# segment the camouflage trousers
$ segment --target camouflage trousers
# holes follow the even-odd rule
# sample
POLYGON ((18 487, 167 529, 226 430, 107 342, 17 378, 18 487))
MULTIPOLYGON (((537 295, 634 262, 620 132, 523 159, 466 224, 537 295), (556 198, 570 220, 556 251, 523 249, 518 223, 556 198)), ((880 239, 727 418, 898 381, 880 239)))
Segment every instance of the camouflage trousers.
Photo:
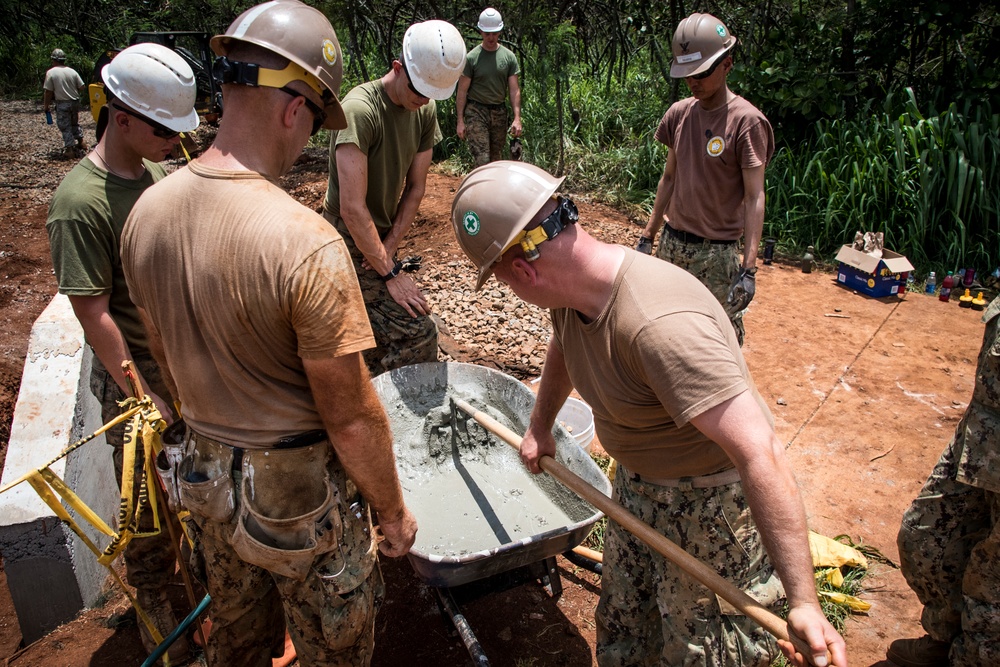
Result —
MULTIPOLYGON (((262 494, 262 484, 266 484, 269 466, 251 466, 253 475, 244 477, 238 469, 231 472, 234 507, 231 519, 211 518, 190 507, 193 539, 192 566, 212 597, 209 615, 213 623, 206 650, 209 664, 248 667, 271 667, 273 657, 282 656, 286 626, 302 667, 349 667, 369 665, 373 653, 375 616, 384 596, 384 583, 378 566, 369 510, 334 455, 329 455, 326 470, 330 481, 341 494, 332 511, 339 517, 343 532, 332 550, 315 556, 300 580, 245 561, 235 550, 241 521, 257 539, 260 529, 243 508, 244 484, 254 485, 245 495, 254 499, 254 509, 262 515, 277 518, 300 515, 294 501, 313 492, 281 494, 280 490, 262 494)), ((198 438, 189 447, 189 456, 196 447, 201 460, 220 460, 211 452, 204 452, 205 442, 221 447, 226 445, 198 438)), ((267 541, 271 554, 287 548, 291 558, 298 556, 294 548, 267 541)), ((304 471, 303 478, 315 477, 304 471)), ((273 450, 288 453, 296 450, 273 450)))
POLYGON ((484 165, 490 162, 503 159, 503 151, 509 125, 506 105, 485 105, 469 100, 464 111, 464 121, 466 125, 466 139, 476 167, 484 165))
POLYGON ((734 311, 727 301, 729 289, 741 267, 739 244, 687 243, 673 236, 664 227, 656 253, 657 257, 681 267, 696 277, 707 287, 723 306, 732 323, 742 347, 745 333, 743 322, 744 310, 734 311))
POLYGON ((375 271, 362 268, 364 256, 357 248, 343 220, 324 212, 326 217, 343 236, 352 258, 377 347, 363 351, 363 357, 370 374, 374 376, 410 364, 437 361, 438 339, 438 328, 431 316, 421 315, 414 318, 392 298, 385 283, 375 271))
POLYGON ((901 570, 907 582, 924 606, 920 623, 933 639, 952 643, 948 660, 952 666, 1000 665, 1000 494, 956 481, 956 449, 954 438, 940 458, 918 496, 905 512, 897 539, 901 570))
POLYGON ((80 104, 76 101, 71 100, 69 101, 61 101, 55 102, 56 120, 56 124, 61 133, 64 144, 64 148, 75 146, 83 140, 83 131, 79 124, 79 118, 80 104))
MULTIPOLYGON (((767 666, 779 654, 775 640, 757 625, 614 522, 609 522, 606 534, 601 598, 597 610, 597 660, 600 667, 669 666, 767 666)), ((622 506, 767 607, 775 609, 784 592, 765 553, 740 483, 705 489, 658 486, 633 479, 633 475, 620 467, 614 481, 614 497, 622 506)))
MULTIPOLYGON (((137 537, 131 540, 125 549, 124 558, 127 582, 138 589, 152 593, 163 590, 171 580, 176 570, 176 559, 167 530, 164 526, 160 534, 152 537, 137 537)), ((90 389, 101 405, 103 423, 107 423, 121 414, 122 409, 117 403, 125 398, 124 393, 95 355, 90 380, 90 389)), ((135 357, 136 366, 149 385, 151 390, 166 401, 170 401, 170 394, 163 382, 160 368, 151 357, 135 357)), ((106 440, 113 448, 113 458, 117 483, 121 489, 124 454, 124 424, 119 424, 105 433, 106 440)), ((154 525, 151 513, 145 511, 140 518, 140 527, 143 531, 152 530, 154 525)), ((136 456, 135 477, 137 483, 141 475, 143 462, 141 456, 136 456)), ((134 491, 138 494, 138 483, 134 491)))

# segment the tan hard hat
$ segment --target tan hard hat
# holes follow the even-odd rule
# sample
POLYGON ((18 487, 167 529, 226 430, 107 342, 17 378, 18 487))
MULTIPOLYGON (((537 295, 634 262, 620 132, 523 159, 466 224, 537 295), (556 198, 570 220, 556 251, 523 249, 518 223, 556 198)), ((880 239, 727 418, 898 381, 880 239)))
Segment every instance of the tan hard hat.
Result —
POLYGON ((673 58, 669 75, 674 78, 683 78, 696 75, 706 71, 738 42, 722 21, 709 14, 695 13, 679 22, 672 41, 673 58))
POLYGON ((469 173, 462 182, 453 201, 452 210, 453 227, 460 247, 479 270, 476 286, 478 291, 493 272, 494 265, 513 244, 520 233, 544 205, 556 192, 565 178, 556 178, 537 166, 516 161, 496 161, 482 166, 469 173))
MULTIPOLYGON (((323 126, 327 129, 344 129, 347 125, 346 118, 338 100, 343 74, 343 60, 338 38, 330 22, 322 12, 297 0, 273 0, 252 7, 244 12, 230 25, 225 34, 213 37, 210 45, 218 56, 226 56, 235 40, 257 45, 282 56, 303 68, 306 77, 313 76, 330 95, 324 95, 327 119, 323 126)), ((315 89, 314 82, 305 77, 301 79, 315 89)))

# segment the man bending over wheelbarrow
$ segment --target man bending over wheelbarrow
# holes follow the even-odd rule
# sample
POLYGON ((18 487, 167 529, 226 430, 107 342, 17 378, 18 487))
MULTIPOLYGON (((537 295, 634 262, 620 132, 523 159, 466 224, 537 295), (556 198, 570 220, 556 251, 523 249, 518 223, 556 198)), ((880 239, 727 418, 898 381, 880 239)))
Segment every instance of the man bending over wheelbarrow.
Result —
POLYGON ((467 175, 453 202, 452 219, 460 245, 479 270, 477 289, 493 274, 527 302, 550 309, 553 328, 536 403, 521 448, 522 460, 537 474, 540 457, 556 455, 552 430, 557 412, 573 388, 594 408, 596 430, 603 447, 620 462, 613 489, 617 502, 763 604, 772 607, 783 594, 788 599, 788 630, 810 647, 812 655, 802 656, 789 642, 777 641, 674 565, 612 521, 606 535, 601 599, 597 611, 597 659, 602 667, 633 665, 769 665, 781 649, 794 664, 847 666, 845 642, 824 617, 816 595, 803 506, 783 446, 773 431, 772 419, 751 378, 734 331, 722 306, 697 279, 674 265, 593 238, 576 223, 579 215, 571 199, 555 195, 563 180, 522 162, 493 162, 467 175))

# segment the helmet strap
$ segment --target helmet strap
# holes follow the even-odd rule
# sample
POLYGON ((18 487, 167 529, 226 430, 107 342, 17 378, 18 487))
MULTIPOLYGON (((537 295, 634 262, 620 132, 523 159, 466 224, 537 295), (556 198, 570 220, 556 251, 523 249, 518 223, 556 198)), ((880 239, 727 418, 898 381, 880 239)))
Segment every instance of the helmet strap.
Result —
POLYGON ((254 87, 267 87, 280 89, 294 81, 303 81, 318 94, 325 99, 325 90, 319 79, 296 63, 291 62, 282 70, 271 69, 262 67, 257 64, 229 60, 226 56, 218 57, 213 66, 213 77, 222 84, 232 83, 254 87))

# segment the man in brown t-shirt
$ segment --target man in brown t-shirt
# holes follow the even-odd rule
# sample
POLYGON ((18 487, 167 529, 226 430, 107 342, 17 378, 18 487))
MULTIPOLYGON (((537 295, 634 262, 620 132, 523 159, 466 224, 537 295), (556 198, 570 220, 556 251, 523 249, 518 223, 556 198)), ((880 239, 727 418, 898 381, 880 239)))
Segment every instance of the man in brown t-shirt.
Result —
POLYGON ((212 42, 226 102, 226 117, 212 146, 198 159, 148 189, 135 205, 122 234, 122 260, 130 293, 147 327, 152 349, 175 384, 187 428, 181 462, 163 476, 179 487, 179 501, 190 511, 196 551, 212 600, 213 629, 205 648, 211 665, 270 667, 272 654, 281 655, 286 623, 301 665, 367 665, 372 657, 375 613, 385 590, 375 555, 402 556, 415 541, 416 521, 405 505, 396 471, 388 420, 368 377, 360 353, 375 344, 344 240, 321 216, 298 203, 277 185, 316 130, 342 128, 347 124, 336 96, 342 80, 341 50, 332 26, 320 11, 294 0, 252 6, 212 42), (377 546, 368 507, 376 513, 385 541, 377 546))
MULTIPOLYGON (((754 386, 726 313, 700 282, 681 269, 625 248, 599 242, 576 224, 578 213, 571 199, 554 196, 562 181, 529 164, 497 161, 472 171, 461 184, 452 207, 453 224, 461 247, 479 269, 477 289, 494 273, 525 301, 551 309, 553 328, 537 399, 521 448, 522 461, 536 473, 540 456, 556 454, 552 428, 558 411, 573 388, 592 406, 602 446, 621 463, 614 484, 616 501, 767 606, 776 602, 782 583, 789 607, 789 629, 812 649, 812 664, 827 665, 828 648, 837 667, 847 666, 845 643, 823 615, 816 596, 804 511, 794 478, 768 412, 754 386)), ((632 535, 611 522, 606 537, 601 600, 597 611, 598 663, 603 667, 643 664, 769 665, 778 654, 773 639, 632 535)), ((803 664, 788 642, 777 642, 794 664, 803 664)))
POLYGON ((772 127, 762 113, 743 98, 729 90, 725 79, 733 66, 732 51, 737 41, 722 22, 710 15, 696 13, 681 21, 674 35, 671 77, 684 78, 693 96, 673 104, 664 115, 654 137, 670 149, 658 187, 650 217, 635 249, 650 255, 653 241, 660 228, 666 225, 656 255, 689 271, 705 284, 725 308, 742 346, 744 335, 742 315, 755 293, 756 255, 764 220, 764 171, 774 152, 772 127), (739 251, 739 239, 744 238, 742 260, 739 251))

